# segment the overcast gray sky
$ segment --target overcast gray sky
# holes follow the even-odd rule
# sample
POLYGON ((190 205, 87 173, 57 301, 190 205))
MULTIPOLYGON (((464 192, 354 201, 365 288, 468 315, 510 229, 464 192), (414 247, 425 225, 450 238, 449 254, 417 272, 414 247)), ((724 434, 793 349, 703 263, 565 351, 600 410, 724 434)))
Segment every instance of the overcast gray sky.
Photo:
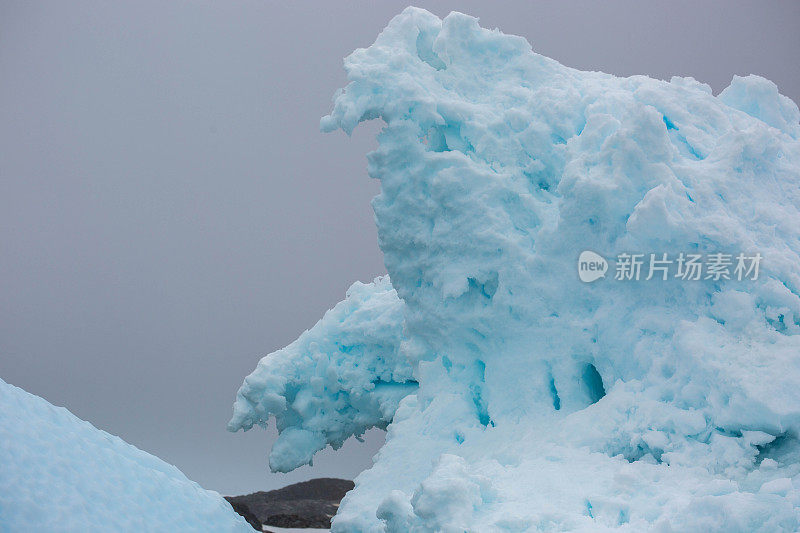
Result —
MULTIPOLYGON (((384 271, 369 203, 378 188, 366 175, 365 153, 374 146, 375 124, 353 135, 318 133, 319 118, 328 112, 332 93, 345 82, 340 60, 355 48, 367 46, 405 3, 390 1, 312 2, 0 1, 0 377, 46 399, 178 467, 203 486, 228 494, 273 488, 315 476, 353 476, 368 466, 383 437, 374 431, 365 445, 351 440, 339 453, 325 452, 314 464, 287 475, 269 474, 265 460, 274 432, 227 433, 225 427, 237 387, 260 357, 291 342, 340 299, 354 280, 368 281, 384 271)), ((481 17, 482 25, 525 36, 535 50, 576 68, 659 77, 689 74, 721 91, 735 74, 757 73, 775 81, 783 93, 800 101, 800 2, 717 2, 675 1, 654 3, 633 1, 593 2, 416 2, 442 17, 453 9, 481 17)))

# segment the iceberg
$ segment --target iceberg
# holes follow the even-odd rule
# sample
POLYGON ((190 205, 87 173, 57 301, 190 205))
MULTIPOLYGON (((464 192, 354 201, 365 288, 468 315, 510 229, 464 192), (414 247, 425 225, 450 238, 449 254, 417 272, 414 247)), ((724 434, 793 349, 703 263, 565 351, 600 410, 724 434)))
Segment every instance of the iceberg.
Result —
POLYGON ((351 287, 346 299, 291 345, 262 359, 238 392, 230 431, 276 420, 281 435, 269 456, 272 470, 285 471, 311 462, 315 452, 376 426, 387 430, 386 443, 341 503, 332 532, 510 531, 669 531, 790 532, 800 526, 800 111, 771 81, 756 76, 738 77, 719 95, 693 78, 674 77, 670 81, 578 71, 534 52, 525 39, 480 27, 476 18, 454 12, 443 19, 412 7, 395 16, 370 47, 356 50, 344 61, 349 83, 335 95, 332 112, 321 120, 321 130, 351 132, 361 121, 383 120, 378 149, 368 155, 368 172, 382 187, 372 204, 388 277, 351 287), (600 274, 579 278, 583 251, 600 274), (686 275, 693 258, 703 260, 698 276, 686 275))
POLYGON ((70 532, 143 531, 159 532, 176 531, 252 532, 253 528, 244 521, 218 493, 206 490, 188 479, 175 467, 79 419, 69 412, 0 379, 0 530, 11 533, 52 530, 70 532))

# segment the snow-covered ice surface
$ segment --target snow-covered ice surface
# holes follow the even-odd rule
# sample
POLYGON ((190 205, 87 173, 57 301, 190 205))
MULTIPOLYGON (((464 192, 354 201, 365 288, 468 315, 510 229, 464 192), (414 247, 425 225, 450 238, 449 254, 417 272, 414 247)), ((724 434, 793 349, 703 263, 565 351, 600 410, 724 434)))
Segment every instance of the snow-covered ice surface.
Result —
POLYGON ((77 418, 64 408, 57 407, 0 379, 0 532, 27 533, 36 531, 85 532, 175 532, 182 531, 213 532, 248 532, 253 530, 218 493, 206 490, 188 479, 176 468, 77 418))
POLYGON ((344 500, 333 522, 332 532, 480 531, 685 531, 774 532, 800 529, 800 111, 772 82, 756 76, 738 77, 717 97, 708 86, 688 77, 665 81, 574 70, 535 53, 524 39, 480 28, 476 19, 455 12, 444 19, 411 7, 393 19, 371 47, 357 50, 344 61, 350 83, 336 95, 332 113, 321 121, 322 130, 351 132, 360 122, 378 118, 386 122, 376 151, 368 155, 369 175, 381 181, 381 193, 372 201, 389 278, 353 286, 345 299, 292 345, 264 358, 239 391, 230 428, 235 430, 277 419, 281 437, 269 456, 272 468, 284 471, 309 462, 316 451, 374 426, 387 427, 387 442, 344 500), (577 278, 577 257, 586 249, 611 259, 622 253, 762 254, 759 279, 615 280, 612 273, 588 285, 577 278))

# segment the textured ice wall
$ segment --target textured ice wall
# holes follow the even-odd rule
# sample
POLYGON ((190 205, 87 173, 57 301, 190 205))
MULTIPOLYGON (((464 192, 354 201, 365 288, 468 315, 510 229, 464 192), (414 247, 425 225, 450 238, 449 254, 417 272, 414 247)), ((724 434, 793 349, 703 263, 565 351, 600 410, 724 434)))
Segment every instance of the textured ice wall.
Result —
POLYGON ((46 531, 85 533, 90 532, 249 532, 254 531, 219 494, 204 489, 188 479, 176 468, 77 418, 68 411, 0 380, 0 531, 11 533, 46 531))
MULTIPOLYGON (((319 405, 349 399, 334 388, 312 388, 317 366, 380 368, 389 352, 394 382, 407 384, 388 401, 376 396, 383 409, 372 425, 389 423, 387 439, 372 468, 360 475, 334 520, 333 531, 797 531, 800 525, 800 111, 763 77, 738 77, 716 98, 708 86, 686 77, 664 81, 573 70, 533 52, 524 39, 480 28, 476 19, 455 12, 444 19, 411 7, 393 19, 371 47, 357 50, 344 61, 350 84, 336 95, 332 113, 321 121, 322 130, 351 132, 362 120, 383 119, 378 149, 368 155, 369 173, 382 183, 374 204, 381 250, 398 299, 391 342, 367 342, 352 356, 338 349, 328 316, 300 340, 322 328, 327 338, 315 365, 306 364, 310 351, 291 348, 265 358, 243 386, 231 429, 264 423, 293 399, 279 387, 256 385, 263 378, 288 375, 319 405), (622 253, 760 253, 763 257, 758 280, 725 279, 624 281, 607 278, 588 285, 579 280, 575 264, 584 249, 612 258, 622 253)), ((295 443, 303 458, 324 444, 326 419, 363 411, 341 406, 284 419, 282 431, 304 436, 295 443), (305 433, 309 420, 322 429, 305 433)), ((383 323, 372 333, 376 313, 366 313, 346 330, 380 335, 392 329, 383 323)), ((298 464, 291 446, 273 448, 272 465, 298 464)), ((330 441, 338 445, 346 434, 338 430, 330 441)), ((327 383, 349 380, 343 375, 326 377, 327 383)), ((368 381, 378 383, 377 372, 368 371, 368 381)), ((362 418, 351 433, 370 425, 362 418)))

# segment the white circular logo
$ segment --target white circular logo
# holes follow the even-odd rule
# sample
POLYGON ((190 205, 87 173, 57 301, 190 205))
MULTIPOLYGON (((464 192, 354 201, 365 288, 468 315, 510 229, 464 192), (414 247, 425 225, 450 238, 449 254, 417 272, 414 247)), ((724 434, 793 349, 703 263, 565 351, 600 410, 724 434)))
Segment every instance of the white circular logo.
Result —
POLYGON ((604 277, 608 267, 608 262, 600 255, 592 251, 587 250, 581 253, 578 260, 578 272, 580 280, 587 283, 592 282, 604 277))

